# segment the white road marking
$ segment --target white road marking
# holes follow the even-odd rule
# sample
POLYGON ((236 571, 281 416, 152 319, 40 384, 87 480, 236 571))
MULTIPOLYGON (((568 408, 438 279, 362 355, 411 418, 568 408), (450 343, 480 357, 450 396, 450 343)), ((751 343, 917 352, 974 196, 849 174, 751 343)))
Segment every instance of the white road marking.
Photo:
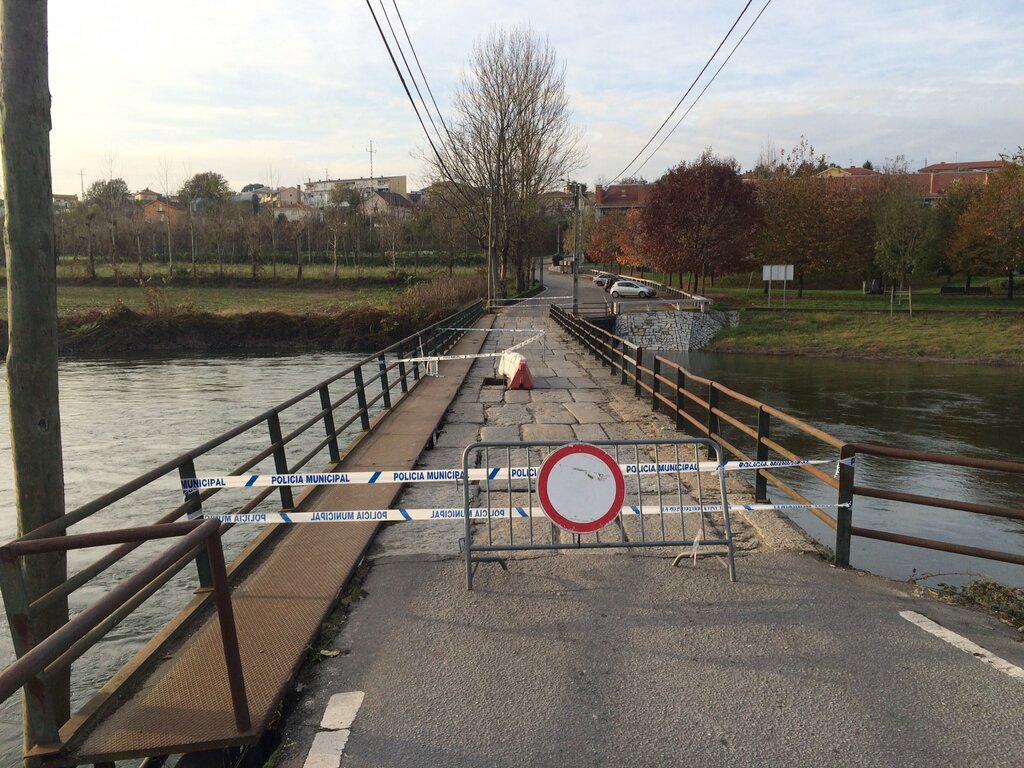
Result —
POLYGON ((364 693, 360 691, 349 692, 336 694, 331 697, 325 710, 320 726, 323 730, 341 730, 350 728, 355 717, 363 701, 364 693))
POLYGON ((321 729, 315 736, 304 764, 304 768, 340 768, 344 750, 351 733, 350 729, 364 698, 364 693, 359 691, 334 694, 329 701, 320 725, 321 729))
POLYGON ((945 628, 924 616, 912 611, 901 611, 899 615, 922 629, 1014 678, 1024 682, 1024 669, 1008 662, 960 635, 945 628))
POLYGON ((322 731, 316 734, 304 764, 304 768, 339 768, 344 749, 350 734, 348 730, 322 731))

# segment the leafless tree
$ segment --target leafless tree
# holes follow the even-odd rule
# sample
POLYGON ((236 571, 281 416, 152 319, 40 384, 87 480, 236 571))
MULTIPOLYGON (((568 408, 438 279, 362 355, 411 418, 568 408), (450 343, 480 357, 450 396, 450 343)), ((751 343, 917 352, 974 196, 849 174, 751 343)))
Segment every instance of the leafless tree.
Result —
POLYGON ((527 253, 530 228, 536 224, 538 196, 584 164, 586 156, 579 130, 572 122, 565 86, 565 69, 547 39, 537 35, 528 26, 495 30, 476 43, 454 98, 454 117, 438 146, 439 157, 431 157, 434 176, 447 182, 442 189, 458 206, 462 225, 484 247, 489 247, 491 290, 495 295, 506 295, 509 269, 514 270, 516 286, 523 289, 528 278, 531 253, 527 253))

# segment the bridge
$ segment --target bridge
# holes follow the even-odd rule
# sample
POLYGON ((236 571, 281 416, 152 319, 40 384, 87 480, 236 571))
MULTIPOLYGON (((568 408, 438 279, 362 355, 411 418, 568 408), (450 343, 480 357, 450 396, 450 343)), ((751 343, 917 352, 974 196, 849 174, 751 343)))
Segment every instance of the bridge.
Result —
MULTIPOLYGON (((825 759, 853 764, 1018 764, 1024 749, 1024 653, 1017 634, 987 616, 920 597, 909 587, 849 570, 850 541, 862 537, 1024 563, 1019 555, 856 526, 853 501, 875 496, 1024 520, 1024 512, 857 485, 855 457, 965 464, 1020 475, 1024 465, 845 443, 770 406, 695 375, 567 311, 549 298, 485 316, 477 305, 376 355, 47 526, 0 549, 0 581, 20 660, 0 674, 2 697, 23 686, 33 735, 26 756, 42 765, 110 764, 119 760, 229 750, 239 760, 270 731, 278 736, 277 765, 570 764, 802 764, 825 759), (462 469, 467 446, 479 443, 480 464, 537 467, 544 444, 608 443, 627 467, 637 443, 679 464, 680 434, 717 442, 724 455, 685 443, 683 461, 752 462, 748 474, 696 471, 664 498, 660 475, 636 479, 637 507, 657 501, 658 511, 595 534, 568 535, 525 513, 521 520, 447 518, 386 526, 374 521, 262 526, 228 567, 220 541, 282 511, 292 521, 321 512, 461 509, 462 483, 348 483, 359 473, 462 469), (195 574, 196 596, 67 722, 57 722, 45 682, 80 657, 148 597, 185 569, 195 574), (19 563, 38 552, 102 544, 116 547, 70 578, 60 594, 68 595, 152 540, 175 542, 133 569, 117 588, 51 638, 33 638, 30 619, 59 596, 28 597, 20 586, 19 563), (126 502, 169 474, 191 489, 183 503, 146 528, 74 534, 73 526, 126 502), (240 491, 206 481, 226 444, 257 431, 265 434, 265 448, 223 476, 271 477, 318 470, 334 479, 296 494, 288 483, 240 491), (523 348, 537 386, 530 392, 494 386, 491 355, 538 328, 544 339, 523 348), (832 553, 816 547, 772 508, 784 504, 806 507, 837 531, 832 553), (290 715, 279 714, 312 647, 316 662, 290 715), (787 447, 784 435, 794 430, 815 441, 820 453, 804 457, 787 447), (809 475, 830 495, 800 493, 786 472, 809 475), (341 612, 333 614, 360 563, 369 564, 341 612), (337 636, 320 637, 325 620, 343 625, 337 636), (728 579, 729 553, 735 548, 737 581, 728 579), (732 509, 732 521, 710 511, 716 504, 732 509), (677 499, 678 516, 659 511, 677 499), (424 374, 438 356, 438 377, 424 374), (223 510, 232 522, 207 519, 223 510)), ((466 506, 533 510, 533 487, 511 476, 479 482, 466 506)), ((547 296, 567 296, 568 278, 552 275, 547 296)), ((580 301, 597 307, 604 295, 583 282, 580 301)))

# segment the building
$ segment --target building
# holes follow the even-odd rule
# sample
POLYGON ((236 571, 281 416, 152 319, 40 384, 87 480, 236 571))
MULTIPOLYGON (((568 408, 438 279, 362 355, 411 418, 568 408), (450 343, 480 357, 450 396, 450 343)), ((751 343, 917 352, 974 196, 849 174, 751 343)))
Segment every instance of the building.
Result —
POLYGON ((387 216, 403 220, 407 220, 413 217, 413 203, 406 195, 388 192, 376 191, 360 204, 359 209, 360 213, 365 216, 371 216, 375 218, 387 216))
POLYGON ((975 161, 932 164, 918 170, 918 173, 927 174, 942 174, 955 173, 959 174, 978 173, 994 173, 1011 162, 1004 160, 990 160, 988 161, 975 161))
POLYGON ((643 208, 647 203, 654 188, 654 184, 629 184, 611 185, 606 188, 599 184, 595 188, 593 203, 597 219, 609 214, 625 215, 629 210, 643 208))
POLYGON ((281 202, 273 206, 273 212, 274 218, 282 217, 290 222, 302 221, 311 218, 318 214, 318 209, 311 206, 300 203, 281 202))
POLYGON ((53 194, 52 198, 54 213, 59 214, 69 211, 78 201, 78 196, 74 194, 53 194))
POLYGON ((328 179, 316 181, 309 180, 304 187, 304 195, 306 204, 319 208, 327 207, 330 203, 330 193, 336 186, 340 185, 344 188, 360 192, 365 199, 373 192, 382 192, 406 195, 407 191, 407 176, 376 176, 371 178, 337 179, 328 179))
POLYGON ((171 226, 176 226, 187 214, 187 209, 179 203, 159 200, 151 200, 143 205, 143 218, 146 223, 163 224, 169 222, 171 226))
POLYGON ((133 199, 137 202, 149 202, 159 200, 160 195, 147 187, 133 195, 133 199))

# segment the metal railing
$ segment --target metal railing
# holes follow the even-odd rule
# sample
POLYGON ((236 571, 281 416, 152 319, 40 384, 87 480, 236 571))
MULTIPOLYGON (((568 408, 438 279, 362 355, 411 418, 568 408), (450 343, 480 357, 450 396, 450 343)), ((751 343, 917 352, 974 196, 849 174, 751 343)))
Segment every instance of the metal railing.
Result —
POLYGON ((768 461, 775 457, 798 462, 806 458, 783 443, 783 433, 821 447, 827 454, 837 451, 837 476, 833 476, 810 464, 796 467, 826 488, 836 491, 836 516, 832 516, 772 470, 757 468, 754 485, 756 501, 767 501, 769 482, 835 531, 835 563, 844 567, 850 564, 851 537, 856 536, 1024 565, 1024 555, 853 526, 854 497, 876 498, 1024 521, 1024 510, 855 485, 855 457, 861 454, 1024 475, 1024 464, 853 443, 847 443, 784 412, 706 378, 698 376, 679 365, 554 306, 550 316, 583 345, 625 385, 632 385, 636 398, 650 398, 652 409, 672 415, 677 430, 690 429, 719 443, 728 453, 743 461, 768 461))
POLYGON ((214 519, 182 522, 83 534, 18 540, 0 548, 0 582, 18 659, 0 674, 0 702, 24 686, 27 718, 32 727, 30 742, 45 751, 59 748, 59 726, 55 704, 46 681, 65 670, 118 623, 120 609, 151 596, 167 572, 190 562, 199 548, 205 548, 211 573, 236 728, 241 732, 249 731, 251 724, 227 574, 220 537, 220 526, 214 519), (33 624, 40 612, 29 600, 21 575, 20 559, 35 555, 116 544, 129 544, 180 536, 178 541, 42 641, 34 637, 33 624))
MULTIPOLYGON (((46 643, 68 657, 65 666, 91 648, 107 632, 129 616, 141 604, 192 562, 196 565, 200 587, 216 589, 216 556, 200 549, 194 556, 161 557, 159 569, 148 563, 128 579, 143 585, 130 594, 120 588, 112 592, 114 609, 102 622, 71 642, 68 629, 78 618, 46 639, 34 636, 31 621, 116 565, 149 539, 173 535, 175 521, 201 514, 203 505, 221 490, 215 487, 187 493, 183 501, 137 535, 114 531, 104 534, 115 547, 67 578, 63 583, 42 596, 28 596, 22 568, 16 557, 42 547, 55 552, 61 539, 71 543, 66 547, 95 546, 79 536, 65 536, 68 529, 123 501, 134 502, 142 490, 154 491, 154 484, 170 475, 182 480, 197 477, 197 463, 224 461, 238 445, 238 438, 255 439, 265 446, 224 474, 243 474, 265 461, 272 461, 275 474, 295 473, 312 462, 336 464, 343 457, 339 437, 354 427, 362 435, 372 430, 376 420, 427 375, 421 364, 403 362, 408 358, 445 354, 482 314, 482 302, 477 302, 435 324, 361 360, 265 412, 148 471, 109 492, 22 536, 4 548, 5 557, 15 557, 0 570, 0 583, 17 656, 16 668, 42 672, 32 645, 46 643), (303 436, 310 441, 322 429, 323 438, 299 457, 289 457, 287 447, 303 436), (300 422, 290 431, 284 432, 282 415, 300 422)), ((27 711, 29 732, 38 743, 52 743, 59 726, 45 711, 30 706, 27 711)), ((282 511, 292 509, 295 503, 291 486, 263 488, 235 512, 248 514, 277 491, 282 511)), ((233 527, 210 521, 220 537, 233 527)), ((16 688, 0 687, 0 702, 16 688)), ((4 681, 21 679, 23 671, 10 678, 4 671, 4 681)))
MULTIPOLYGON (((667 294, 678 299, 679 309, 696 310, 702 312, 708 311, 712 303, 711 299, 696 294, 692 294, 677 288, 665 285, 656 281, 635 277, 619 275, 621 278, 653 288, 663 294, 667 294)), ((587 271, 592 275, 606 274, 604 270, 590 269, 587 271)))

